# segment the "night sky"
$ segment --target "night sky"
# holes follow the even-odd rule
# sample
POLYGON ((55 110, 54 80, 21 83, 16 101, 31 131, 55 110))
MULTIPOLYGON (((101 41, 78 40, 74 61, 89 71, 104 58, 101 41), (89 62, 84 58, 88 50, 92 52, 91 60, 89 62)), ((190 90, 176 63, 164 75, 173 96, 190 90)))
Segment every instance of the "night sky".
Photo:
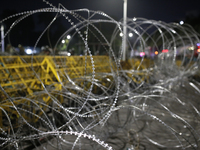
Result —
MULTIPOLYGON (((188 15, 198 15, 200 12, 200 0, 128 0, 128 17, 132 18, 133 17, 140 17, 148 19, 159 20, 166 22, 172 22, 177 21, 184 20, 185 16, 188 15)), ((104 12, 112 17, 117 20, 121 19, 123 15, 123 0, 50 0, 48 1, 57 7, 59 2, 60 3, 66 8, 70 10, 75 9, 83 8, 87 8, 91 10, 100 10, 104 12)), ((8 9, 14 9, 18 11, 31 10, 37 9, 45 7, 50 7, 41 0, 1 0, 0 5, 0 12, 1 14, 3 10, 8 9)))
MULTIPOLYGON (((182 20, 188 22, 186 18, 188 16, 196 16, 197 19, 194 21, 190 21, 192 26, 200 33, 200 22, 198 18, 200 15, 200 0, 128 0, 128 18, 139 17, 158 21, 159 20, 169 23, 170 22, 178 22, 182 20)), ((6 44, 11 40, 12 45, 18 45, 19 42, 23 45, 34 45, 41 33, 53 18, 52 14, 46 13, 40 13, 37 15, 31 16, 20 22, 20 27, 18 24, 12 31, 9 37, 9 41, 6 37, 6 44), (47 23, 45 26, 45 22, 47 23)), ((86 8, 90 10, 98 11, 102 11, 114 19, 118 21, 123 18, 123 0, 50 0, 48 1, 58 8, 59 3, 63 5, 66 9, 70 10, 86 8)), ((44 0, 1 0, 0 5, 0 21, 6 17, 12 14, 6 15, 9 13, 14 13, 26 11, 31 10, 35 10, 43 8, 47 8, 51 7, 42 1, 44 0)), ((57 22, 55 26, 51 26, 50 36, 48 35, 41 39, 39 43, 40 46, 49 43, 45 37, 49 36, 53 42, 57 41, 61 34, 68 29, 70 25, 66 23, 66 19, 62 18, 64 20, 57 22)), ((8 30, 8 27, 16 20, 9 20, 3 23, 6 31, 8 30)))

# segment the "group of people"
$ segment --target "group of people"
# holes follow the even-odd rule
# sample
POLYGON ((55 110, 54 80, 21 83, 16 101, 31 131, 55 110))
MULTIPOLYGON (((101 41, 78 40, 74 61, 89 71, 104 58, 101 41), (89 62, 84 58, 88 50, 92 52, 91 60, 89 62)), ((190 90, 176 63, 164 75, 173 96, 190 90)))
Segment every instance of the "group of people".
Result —
POLYGON ((25 55, 26 54, 24 48, 20 43, 17 48, 17 49, 10 44, 7 44, 5 51, 7 54, 14 55, 25 55))
POLYGON ((28 49, 29 47, 27 48, 23 46, 20 44, 19 43, 18 47, 14 47, 10 44, 7 44, 5 51, 6 52, 2 55, 6 54, 4 55, 28 55, 32 54, 37 55, 65 55, 69 56, 74 55, 74 50, 73 48, 68 51, 66 51, 60 50, 60 51, 57 49, 53 50, 52 48, 47 45, 46 46, 42 46, 40 50, 40 48, 33 49, 33 46, 30 52, 28 49), (61 53, 58 52, 63 52, 63 54, 61 53))
MULTIPOLYGON (((8 55, 25 55, 29 54, 25 52, 25 48, 20 44, 19 43, 18 47, 14 47, 10 44, 7 44, 5 51, 5 54, 8 55)), ((42 48, 41 46, 41 51, 36 53, 38 55, 50 55, 52 53, 52 49, 48 46, 43 46, 42 48)))

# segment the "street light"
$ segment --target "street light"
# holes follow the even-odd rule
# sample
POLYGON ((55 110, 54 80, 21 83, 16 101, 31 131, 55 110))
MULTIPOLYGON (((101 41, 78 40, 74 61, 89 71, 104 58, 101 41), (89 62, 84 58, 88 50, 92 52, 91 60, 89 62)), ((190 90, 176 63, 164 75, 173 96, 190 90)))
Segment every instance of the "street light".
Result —
POLYGON ((127 0, 124 0, 123 7, 123 31, 122 46, 122 52, 123 50, 122 56, 122 60, 125 61, 126 59, 126 47, 127 33, 127 26, 126 28, 127 24, 127 0))
POLYGON ((67 35, 67 38, 68 40, 72 38, 71 37, 70 35, 67 35))
POLYGON ((133 33, 130 32, 129 35, 129 37, 133 37, 133 33))
POLYGON ((181 25, 185 24, 183 23, 185 22, 181 20, 179 23, 181 25))

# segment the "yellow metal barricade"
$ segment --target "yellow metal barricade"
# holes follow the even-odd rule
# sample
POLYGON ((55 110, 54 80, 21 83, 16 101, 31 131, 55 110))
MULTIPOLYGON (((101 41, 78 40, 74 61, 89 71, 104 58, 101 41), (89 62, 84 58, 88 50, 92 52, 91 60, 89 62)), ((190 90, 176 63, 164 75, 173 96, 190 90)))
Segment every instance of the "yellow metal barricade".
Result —
MULTIPOLYGON (((2 120, 2 114, 6 114, 2 111, 6 111, 10 118, 18 119, 20 116, 15 107, 19 106, 21 109, 25 110, 28 108, 21 108, 20 104, 23 104, 23 107, 27 106, 31 108, 30 112, 34 113, 38 110, 34 110, 31 106, 31 102, 26 98, 35 99, 36 104, 38 104, 45 112, 46 107, 40 104, 40 100, 47 105, 51 103, 51 98, 48 93, 44 93, 35 95, 34 92, 43 91, 48 85, 52 85, 50 90, 62 91, 62 85, 68 83, 69 79, 79 78, 83 76, 90 76, 92 73, 94 67, 95 69, 95 73, 101 72, 110 72, 110 65, 108 56, 92 56, 94 57, 84 56, 32 56, 0 56, 0 74, 1 93, 0 109, 0 127, 3 127, 2 120)), ((23 116, 22 117, 29 121, 37 121, 37 117, 30 119, 27 115, 28 110, 23 113, 19 113, 23 116)), ((62 102, 62 98, 59 98, 61 104, 62 102)), ((40 113, 36 115, 42 115, 42 111, 40 113)), ((51 91, 47 91, 50 93, 51 95, 51 91)))

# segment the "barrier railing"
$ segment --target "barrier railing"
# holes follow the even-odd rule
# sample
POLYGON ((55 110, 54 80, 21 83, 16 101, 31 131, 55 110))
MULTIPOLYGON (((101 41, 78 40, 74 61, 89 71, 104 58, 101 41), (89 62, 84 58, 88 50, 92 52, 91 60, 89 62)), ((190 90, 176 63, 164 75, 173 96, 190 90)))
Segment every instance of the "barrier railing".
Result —
MULTIPOLYGON (((6 113, 10 119, 19 120, 19 118, 24 118, 29 122, 36 122, 43 113, 44 110, 45 112, 48 108, 48 106, 51 102, 53 96, 59 96, 54 93, 61 92, 64 85, 68 84, 70 80, 76 80, 80 86, 84 87, 84 90, 90 87, 91 83, 81 79, 82 78, 91 77, 94 67, 95 69, 95 74, 102 73, 111 73, 111 70, 115 70, 115 67, 112 62, 108 56, 92 56, 92 58, 89 56, 45 56, 0 56, 0 80, 1 88, 0 95, 1 93, 0 108, 0 127, 8 127, 7 125, 3 125, 3 119, 6 113), (38 105, 39 108, 29 107, 32 105, 38 105), (32 117, 28 117, 27 113, 31 114, 32 117), (43 110, 37 113, 37 109, 43 110), (35 100, 34 103, 29 100, 35 100), (22 110, 20 114, 18 110, 22 110)), ((146 58, 142 61, 138 59, 131 59, 121 64, 123 72, 128 78, 136 83, 140 83, 148 78, 148 72, 145 72, 145 69, 149 67, 152 62, 146 58)), ((101 82, 102 86, 109 86, 103 78, 101 82)), ((63 98, 60 94, 58 103, 63 104, 63 98)), ((98 87, 94 85, 93 87, 93 91, 98 90, 98 87)), ((94 78, 98 78, 98 74, 97 76, 94 78)), ((101 77, 98 79, 101 80, 101 77)))
MULTIPOLYGON (((110 65, 108 56, 93 56, 91 61, 90 56, 73 56, 69 57, 63 56, 10 56, 0 56, 0 79, 1 89, 0 93, 1 95, 0 108, 5 111, 10 116, 20 117, 18 113, 15 109, 15 106, 20 105, 21 103, 25 104, 30 105, 30 101, 26 100, 28 96, 32 99, 42 99, 47 105, 51 102, 51 98, 48 93, 44 93, 35 95, 34 92, 43 91, 48 85, 52 85, 51 87, 51 91, 55 90, 60 91, 62 90, 62 85, 67 82, 71 79, 78 78, 84 76, 90 75, 92 72, 92 65, 94 65, 96 73, 101 72, 110 72, 110 65), (90 62, 93 61, 93 64, 90 62)), ((3 127, 2 120, 2 111, 0 111, 0 127, 3 127)), ((21 113, 25 119, 26 117, 27 113, 21 113)), ((40 105, 44 111, 45 110, 44 106, 40 105)), ((59 98, 61 104, 62 102, 62 98, 59 98)), ((38 120, 33 118, 30 120, 38 120)), ((37 110, 31 110, 32 112, 37 110)))

